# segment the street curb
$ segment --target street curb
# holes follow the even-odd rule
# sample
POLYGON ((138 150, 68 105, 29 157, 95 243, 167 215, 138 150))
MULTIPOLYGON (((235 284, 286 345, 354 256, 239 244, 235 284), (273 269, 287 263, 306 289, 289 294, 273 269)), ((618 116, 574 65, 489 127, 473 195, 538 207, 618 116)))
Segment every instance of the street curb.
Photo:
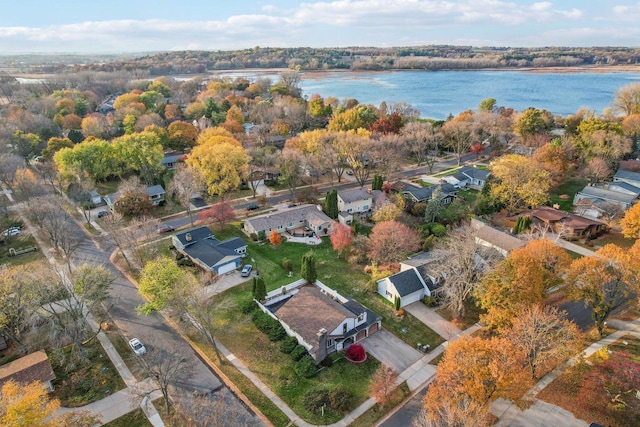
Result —
MULTIPOLYGON (((211 370, 222 380, 223 384, 239 397, 242 402, 249 408, 269 427, 275 427, 268 419, 238 388, 209 358, 189 337, 184 334, 176 323, 162 312, 158 312, 169 325, 173 329, 186 341, 196 354, 205 364, 211 370)), ((119 249, 115 249, 109 257, 111 264, 119 271, 137 288, 139 288, 138 282, 125 271, 114 260, 118 253, 119 249)), ((148 299, 142 295, 144 299, 148 299)))

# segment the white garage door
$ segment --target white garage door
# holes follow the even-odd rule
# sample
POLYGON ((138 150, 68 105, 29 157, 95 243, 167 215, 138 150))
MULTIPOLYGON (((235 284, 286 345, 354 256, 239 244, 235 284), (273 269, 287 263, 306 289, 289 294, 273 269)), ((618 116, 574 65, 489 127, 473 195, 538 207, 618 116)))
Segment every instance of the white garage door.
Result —
POLYGON ((417 291, 413 293, 403 297, 401 302, 401 306, 403 307, 414 302, 416 302, 420 300, 422 295, 422 291, 417 291))
POLYGON ((228 263, 218 268, 218 274, 221 275, 232 271, 235 270, 236 266, 235 263, 228 263))

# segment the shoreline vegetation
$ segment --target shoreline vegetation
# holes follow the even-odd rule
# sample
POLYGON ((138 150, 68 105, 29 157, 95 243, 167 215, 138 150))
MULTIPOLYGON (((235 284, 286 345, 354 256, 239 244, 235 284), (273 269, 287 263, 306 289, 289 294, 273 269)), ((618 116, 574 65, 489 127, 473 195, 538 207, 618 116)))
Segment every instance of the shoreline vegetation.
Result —
POLYGON ((260 47, 231 51, 177 51, 146 53, 96 54, 17 54, 0 56, 0 73, 10 76, 27 78, 31 75, 41 77, 54 76, 91 71, 95 72, 140 71, 147 73, 149 77, 164 76, 206 76, 233 73, 277 73, 285 70, 303 72, 308 76, 323 75, 328 72, 450 71, 518 71, 534 73, 609 72, 640 72, 640 48, 620 47, 553 47, 525 48, 431 45, 424 46, 380 48, 373 47, 319 48, 264 48, 260 47))

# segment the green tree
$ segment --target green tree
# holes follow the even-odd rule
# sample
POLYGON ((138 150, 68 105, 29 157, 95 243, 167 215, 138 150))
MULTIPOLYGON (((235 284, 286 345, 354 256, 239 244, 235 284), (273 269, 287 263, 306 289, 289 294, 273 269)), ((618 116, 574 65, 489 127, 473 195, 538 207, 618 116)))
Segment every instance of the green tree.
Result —
POLYGON ((339 213, 338 204, 337 190, 333 188, 333 190, 326 193, 325 202, 325 212, 330 218, 335 219, 337 218, 339 213))
POLYGON ((15 152, 26 160, 37 153, 39 145, 41 141, 39 136, 35 134, 31 133, 25 133, 19 130, 12 135, 11 142, 15 152))
POLYGON ((168 306, 172 300, 172 295, 176 292, 175 288, 184 285, 187 278, 187 273, 183 270, 170 258, 166 256, 161 256, 147 263, 144 267, 141 274, 139 289, 139 293, 150 300, 135 309, 142 314, 148 315, 155 311, 160 310, 168 306))
POLYGON ((546 130, 547 129, 547 125, 544 119, 542 110, 531 107, 523 111, 518 118, 515 124, 514 131, 526 140, 546 130))
POLYGON ((372 124, 378 119, 378 113, 376 108, 370 105, 362 104, 358 104, 353 108, 337 114, 334 114, 333 118, 329 121, 328 129, 333 132, 354 130, 363 129, 369 129, 372 124))
POLYGON ((372 183, 372 190, 382 190, 383 182, 383 177, 380 175, 375 174, 372 183))
POLYGON ((254 291, 253 295, 256 300, 261 301, 266 297, 266 288, 264 280, 261 276, 255 276, 253 280, 254 291))
POLYGON ((303 255, 301 265, 301 276, 309 283, 314 283, 317 279, 317 274, 315 260, 315 256, 313 251, 309 251, 303 255))
POLYGON ((496 102, 497 102, 495 98, 487 98, 483 100, 482 100, 479 105, 478 110, 482 112, 493 112, 496 107, 496 102))

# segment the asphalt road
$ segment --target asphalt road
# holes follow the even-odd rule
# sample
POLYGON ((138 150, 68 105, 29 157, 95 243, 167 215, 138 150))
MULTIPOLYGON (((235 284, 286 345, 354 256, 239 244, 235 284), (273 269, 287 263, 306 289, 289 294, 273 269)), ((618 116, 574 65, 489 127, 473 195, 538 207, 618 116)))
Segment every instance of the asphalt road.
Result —
POLYGON ((425 388, 413 397, 400 409, 392 415, 385 421, 378 426, 381 427, 410 427, 414 425, 414 423, 423 407, 423 399, 428 389, 425 388))
POLYGON ((196 354, 186 341, 158 314, 153 314, 146 316, 137 314, 135 308, 146 301, 139 295, 136 287, 110 263, 109 256, 115 248, 104 236, 100 236, 89 238, 79 226, 74 232, 83 240, 73 256, 73 262, 77 265, 87 262, 91 264, 102 265, 109 269, 116 278, 110 290, 113 306, 111 310, 111 317, 127 338, 137 337, 149 348, 156 346, 166 349, 177 349, 186 360, 187 365, 191 367, 191 375, 184 375, 175 379, 172 384, 188 395, 196 391, 204 394, 208 394, 214 398, 220 392, 231 396, 229 404, 235 405, 242 414, 248 425, 263 425, 261 421, 236 397, 230 393, 214 373, 196 354))

